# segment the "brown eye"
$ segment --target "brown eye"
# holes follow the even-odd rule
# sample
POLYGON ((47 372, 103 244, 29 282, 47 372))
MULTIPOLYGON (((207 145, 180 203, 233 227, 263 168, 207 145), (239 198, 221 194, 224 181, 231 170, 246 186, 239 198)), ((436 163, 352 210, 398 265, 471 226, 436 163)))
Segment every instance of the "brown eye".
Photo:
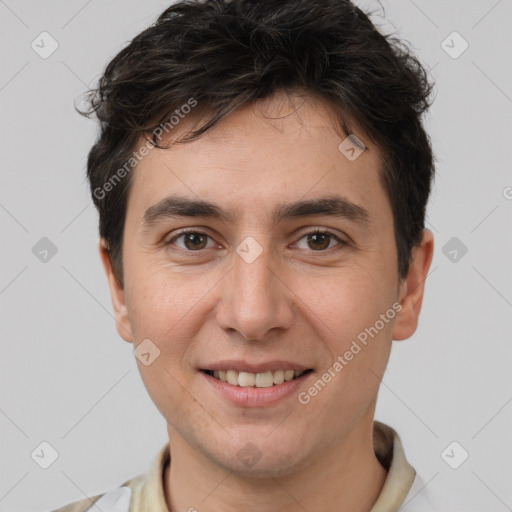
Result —
POLYGON ((300 249, 307 249, 315 251, 325 252, 329 249, 338 246, 342 247, 348 245, 348 243, 344 241, 334 234, 327 231, 315 230, 304 235, 297 244, 300 249), (305 243, 300 244, 304 238, 305 243), (338 243, 332 244, 333 240, 338 243))
POLYGON ((205 248, 206 244, 205 242, 207 237, 201 234, 197 233, 188 233, 184 235, 184 243, 187 248, 192 250, 197 249, 201 249, 205 248))
POLYGON ((207 248, 207 243, 209 238, 210 238, 207 234, 196 231, 187 231, 189 232, 184 232, 172 238, 167 244, 170 245, 174 244, 178 239, 183 239, 183 246, 176 244, 179 247, 185 250, 192 251, 198 251, 207 248))
POLYGON ((315 250, 322 250, 328 248, 332 237, 331 235, 324 233, 315 233, 307 235, 307 240, 309 247, 315 250))

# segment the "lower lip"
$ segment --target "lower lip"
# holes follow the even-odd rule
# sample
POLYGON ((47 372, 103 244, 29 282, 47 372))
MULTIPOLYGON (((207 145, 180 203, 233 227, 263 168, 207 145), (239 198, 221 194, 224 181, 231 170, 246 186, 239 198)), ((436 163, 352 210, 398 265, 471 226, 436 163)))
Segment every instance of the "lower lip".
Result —
POLYGON ((205 378, 207 383, 210 385, 224 397, 234 405, 246 407, 261 407, 273 405, 293 394, 313 372, 310 372, 290 381, 286 381, 281 384, 265 388, 247 387, 234 386, 213 377, 201 371, 201 375, 205 378))

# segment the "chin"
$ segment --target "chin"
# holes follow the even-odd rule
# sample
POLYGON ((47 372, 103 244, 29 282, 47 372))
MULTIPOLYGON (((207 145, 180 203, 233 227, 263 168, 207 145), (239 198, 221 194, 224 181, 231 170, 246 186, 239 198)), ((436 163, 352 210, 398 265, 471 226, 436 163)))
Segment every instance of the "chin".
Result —
POLYGON ((221 446, 215 453, 210 453, 209 457, 218 465, 242 477, 253 478, 264 478, 282 476, 295 473, 298 468, 303 468, 306 455, 305 445, 297 439, 295 441, 283 431, 281 438, 269 439, 267 431, 259 435, 247 435, 235 442, 231 442, 229 448, 221 446))

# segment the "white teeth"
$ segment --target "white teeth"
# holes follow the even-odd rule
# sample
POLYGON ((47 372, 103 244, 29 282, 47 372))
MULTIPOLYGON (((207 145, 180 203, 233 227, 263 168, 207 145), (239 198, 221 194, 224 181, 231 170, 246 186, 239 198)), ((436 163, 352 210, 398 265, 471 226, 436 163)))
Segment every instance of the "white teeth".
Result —
POLYGON ((257 376, 254 375, 256 374, 244 372, 239 372, 238 379, 238 385, 242 387, 247 387, 254 386, 255 382, 257 382, 257 376))
POLYGON ((286 381, 290 381, 304 373, 298 370, 280 370, 263 372, 259 373, 241 372, 234 370, 213 370, 213 376, 223 382, 226 382, 233 386, 265 388, 281 384, 286 381))
POLYGON ((286 370, 284 373, 284 377, 285 381, 291 381, 294 377, 294 370, 286 370))
POLYGON ((278 370, 274 372, 273 377, 273 383, 277 385, 282 384, 284 381, 284 370, 278 370))
POLYGON ((257 388, 269 387, 273 386, 273 373, 269 371, 267 372, 261 373, 257 373, 256 376, 255 383, 257 388))
POLYGON ((235 386, 238 385, 238 372, 234 370, 227 370, 227 382, 230 384, 235 386))

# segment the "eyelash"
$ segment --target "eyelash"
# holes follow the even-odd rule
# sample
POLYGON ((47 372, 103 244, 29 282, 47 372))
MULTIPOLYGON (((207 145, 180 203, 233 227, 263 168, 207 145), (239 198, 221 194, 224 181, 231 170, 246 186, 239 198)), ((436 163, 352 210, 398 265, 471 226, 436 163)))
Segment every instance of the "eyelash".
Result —
MULTIPOLYGON (((325 229, 315 228, 310 231, 303 233, 299 239, 300 240, 308 236, 318 234, 322 234, 327 235, 335 239, 341 247, 349 246, 349 243, 340 238, 336 235, 330 231, 325 229)), ((168 241, 164 243, 167 246, 173 245, 176 240, 184 235, 191 234, 196 234, 206 236, 211 239, 210 235, 194 228, 186 228, 182 230, 168 241)), ((193 250, 178 248, 180 250, 190 253, 200 253, 209 249, 200 249, 195 251, 193 250)), ((323 249, 316 251, 312 250, 309 252, 327 252, 330 250, 335 249, 336 246, 325 249, 323 249)))

